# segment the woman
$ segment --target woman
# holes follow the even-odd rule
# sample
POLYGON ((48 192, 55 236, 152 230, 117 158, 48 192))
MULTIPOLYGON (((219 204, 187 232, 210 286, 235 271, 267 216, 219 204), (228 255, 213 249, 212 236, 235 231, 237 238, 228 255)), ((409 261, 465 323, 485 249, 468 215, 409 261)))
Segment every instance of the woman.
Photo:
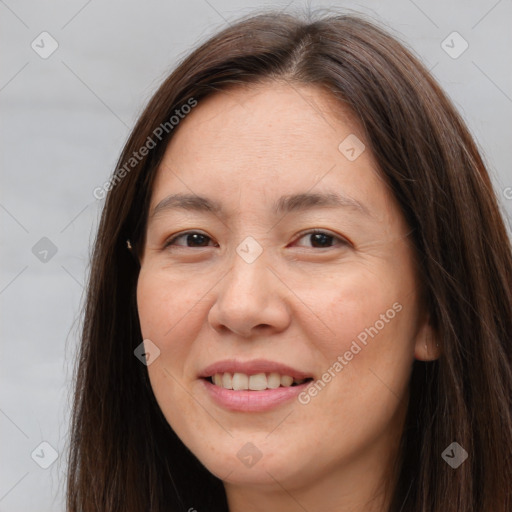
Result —
POLYGON ((68 484, 68 511, 273 510, 415 512, 505 512, 511 510, 512 452, 512 252, 489 177, 467 128, 429 73, 400 43, 375 25, 353 16, 332 16, 306 22, 289 15, 272 13, 244 19, 216 35, 185 59, 156 92, 133 130, 110 182, 102 189, 108 193, 94 250, 77 377, 68 484))

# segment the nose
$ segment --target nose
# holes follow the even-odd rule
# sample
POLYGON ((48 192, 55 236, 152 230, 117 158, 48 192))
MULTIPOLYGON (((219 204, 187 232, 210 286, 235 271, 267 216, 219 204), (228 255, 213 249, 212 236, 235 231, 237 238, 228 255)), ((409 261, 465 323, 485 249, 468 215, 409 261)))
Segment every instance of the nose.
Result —
POLYGON ((267 335, 285 330, 291 322, 290 308, 286 298, 291 294, 275 271, 269 267, 263 252, 254 262, 248 263, 236 252, 233 257, 233 261, 229 271, 216 287, 217 293, 216 299, 208 314, 208 320, 212 328, 220 333, 230 331, 245 338, 261 335, 267 335))

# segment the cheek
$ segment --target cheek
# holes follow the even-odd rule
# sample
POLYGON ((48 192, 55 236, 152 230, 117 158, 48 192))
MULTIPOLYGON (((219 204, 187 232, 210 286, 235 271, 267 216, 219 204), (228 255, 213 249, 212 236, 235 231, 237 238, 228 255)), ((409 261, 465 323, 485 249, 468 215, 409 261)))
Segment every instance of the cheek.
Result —
MULTIPOLYGON (((337 302, 333 301, 329 313, 330 317, 336 316, 338 322, 334 322, 335 340, 327 342, 317 337, 317 349, 321 347, 321 366, 323 372, 299 399, 304 408, 305 419, 303 424, 322 425, 321 433, 327 435, 325 431, 334 432, 350 441, 355 447, 382 435, 383 431, 389 428, 399 428, 398 415, 406 401, 402 398, 406 392, 413 360, 413 346, 411 342, 414 330, 414 311, 412 303, 395 300, 398 294, 375 291, 368 295, 351 294, 341 297, 337 302)), ((343 453, 346 448, 333 437, 331 446, 338 446, 343 453)))
POLYGON ((316 325, 317 329, 311 331, 312 336, 316 331, 318 337, 321 327, 326 335, 322 340, 322 347, 332 355, 349 350, 353 340, 358 340, 363 346, 370 336, 376 334, 374 327, 377 322, 377 331, 389 330, 388 326, 396 316, 396 311, 393 304, 400 301, 401 291, 395 282, 382 282, 382 271, 379 275, 368 272, 361 272, 357 270, 341 274, 326 287, 326 283, 319 283, 317 288, 312 291, 310 297, 310 302, 318 318, 316 325))
POLYGON ((187 362, 191 354, 192 346, 189 340, 194 339, 194 304, 197 300, 191 291, 192 283, 180 288, 175 279, 164 272, 141 269, 137 285, 137 304, 142 337, 150 340, 160 349, 160 354, 147 368, 150 381, 155 397, 165 417, 174 428, 176 423, 180 424, 184 418, 193 417, 197 412, 184 389, 182 382, 186 380, 188 371, 187 362))
MULTIPOLYGON (((193 339, 194 334, 193 330, 195 324, 191 320, 194 316, 193 302, 190 290, 190 285, 180 289, 172 279, 160 272, 141 270, 137 286, 137 304, 142 336, 144 340, 149 340, 157 346, 160 352, 158 358, 148 366, 149 377, 158 402, 165 398, 165 393, 174 396, 174 378, 182 379, 186 370, 185 363, 190 353, 191 347, 189 340, 193 339)), ((174 402, 170 400, 166 408, 174 402)))
MULTIPOLYGON (((384 388, 386 384, 400 392, 406 385, 414 355, 414 343, 417 317, 415 293, 411 294, 411 280, 406 272, 402 272, 401 280, 394 272, 387 272, 383 269, 377 273, 366 272, 362 279, 361 274, 345 275, 337 280, 337 287, 329 287, 330 293, 318 293, 319 300, 315 302, 321 323, 317 320, 316 329, 312 327, 309 332, 310 339, 315 341, 315 347, 320 365, 324 370, 321 381, 338 382, 330 387, 344 393, 359 393, 364 389, 375 398, 373 392, 366 388, 372 383, 384 388)), ((337 399, 333 394, 333 402, 337 399)))
POLYGON ((174 279, 169 273, 141 269, 137 286, 137 305, 143 338, 157 339, 161 342, 171 338, 170 333, 194 308, 199 292, 195 290, 196 285, 195 281, 180 282, 183 278, 174 279))

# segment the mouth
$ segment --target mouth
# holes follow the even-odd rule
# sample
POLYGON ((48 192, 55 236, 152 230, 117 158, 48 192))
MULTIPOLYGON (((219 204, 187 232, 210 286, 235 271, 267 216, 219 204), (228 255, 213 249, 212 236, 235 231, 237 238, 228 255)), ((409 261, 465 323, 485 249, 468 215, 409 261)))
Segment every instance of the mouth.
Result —
POLYGON ((260 412, 269 410, 291 401, 315 379, 312 375, 280 363, 260 359, 243 362, 235 360, 220 361, 209 366, 198 376, 203 383, 206 393, 214 403, 229 411, 248 412, 260 412))
POLYGON ((313 380, 313 377, 301 378, 295 378, 290 375, 283 375, 276 372, 264 373, 262 372, 250 375, 245 373, 235 372, 237 373, 221 372, 203 378, 215 386, 229 390, 241 391, 245 390, 252 391, 261 391, 277 389, 281 387, 293 387, 298 386, 313 380))

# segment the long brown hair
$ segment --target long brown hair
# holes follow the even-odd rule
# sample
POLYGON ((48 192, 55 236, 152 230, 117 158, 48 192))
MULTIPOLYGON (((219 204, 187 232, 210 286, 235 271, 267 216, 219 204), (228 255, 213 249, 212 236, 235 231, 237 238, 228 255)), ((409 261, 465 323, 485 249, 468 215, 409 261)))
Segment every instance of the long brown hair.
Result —
POLYGON ((398 479, 389 512, 510 512, 512 505, 512 250, 489 176, 470 133, 449 100, 422 64, 400 43, 380 27, 353 15, 329 14, 308 21, 292 15, 272 12, 245 18, 223 30, 190 54, 163 83, 144 110, 123 150, 109 188, 93 251, 77 371, 69 460, 67 506, 69 512, 115 511, 228 511, 222 482, 209 473, 173 432, 163 416, 152 393, 146 368, 132 353, 142 340, 135 297, 139 265, 125 245, 128 237, 135 251, 142 249, 153 179, 166 147, 176 128, 168 123, 175 110, 230 86, 277 80, 324 87, 359 118, 384 180, 393 192, 410 227, 410 239, 418 259, 430 319, 442 349, 442 356, 434 362, 415 361, 410 384, 410 400, 398 463, 398 479), (442 459, 443 450, 456 440, 468 453, 468 459, 455 470, 442 459), (141 158, 139 151, 152 139, 151 149, 141 158))

